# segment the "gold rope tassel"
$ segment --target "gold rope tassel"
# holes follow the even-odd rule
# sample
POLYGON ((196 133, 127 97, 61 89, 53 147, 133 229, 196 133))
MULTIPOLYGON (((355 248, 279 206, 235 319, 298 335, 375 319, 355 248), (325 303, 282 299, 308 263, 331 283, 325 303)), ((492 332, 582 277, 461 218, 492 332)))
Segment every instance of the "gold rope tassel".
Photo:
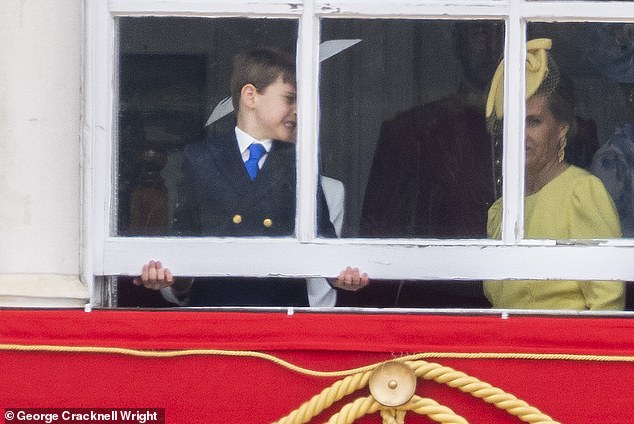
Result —
MULTIPOLYGON (((419 361, 404 361, 414 372, 416 377, 446 385, 460 390, 493 405, 525 422, 536 424, 560 424, 550 417, 511 394, 459 371, 439 364, 418 360, 419 361)), ((434 421, 446 424, 463 424, 468 422, 444 406, 437 404, 435 401, 414 396, 405 404, 395 408, 389 408, 382 405, 371 396, 364 398, 360 398, 343 406, 339 412, 331 417, 327 424, 348 424, 365 415, 384 410, 388 412, 381 412, 384 424, 404 424, 404 411, 409 410, 426 415, 434 421), (400 411, 397 414, 390 411, 400 411)), ((365 388, 372 372, 366 371, 337 381, 287 416, 279 420, 276 424, 292 424, 307 423, 337 401, 357 390, 365 388)))
POLYGON ((404 424, 406 412, 411 411, 424 415, 436 422, 451 424, 469 424, 464 418, 456 414, 449 408, 441 405, 432 399, 415 396, 407 403, 397 408, 384 407, 371 396, 360 398, 342 407, 340 411, 331 417, 326 424, 349 424, 366 415, 375 413, 379 410, 381 415, 383 424, 404 424))
POLYGON ((405 418, 406 412, 401 410, 393 409, 383 409, 379 412, 382 418, 382 424, 405 424, 405 418))

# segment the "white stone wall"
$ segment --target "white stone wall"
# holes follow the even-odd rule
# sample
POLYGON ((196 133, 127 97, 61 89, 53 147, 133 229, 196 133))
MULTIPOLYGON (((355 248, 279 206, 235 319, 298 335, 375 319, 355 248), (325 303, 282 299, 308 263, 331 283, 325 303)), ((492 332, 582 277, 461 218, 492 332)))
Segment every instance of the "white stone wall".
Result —
POLYGON ((82 52, 82 0, 3 0, 0 10, 0 305, 48 306, 81 305, 87 301, 88 289, 80 281, 80 256, 81 203, 80 144, 82 52))

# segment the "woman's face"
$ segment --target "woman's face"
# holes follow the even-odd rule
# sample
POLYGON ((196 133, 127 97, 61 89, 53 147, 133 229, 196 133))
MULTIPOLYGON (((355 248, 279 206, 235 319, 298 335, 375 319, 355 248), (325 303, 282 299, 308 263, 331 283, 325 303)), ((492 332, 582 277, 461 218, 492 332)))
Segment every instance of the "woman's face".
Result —
POLYGON ((553 166, 557 166, 559 162, 558 157, 558 153, 560 146, 560 141, 567 133, 569 126, 567 123, 557 120, 553 115, 549 106, 548 99, 543 95, 535 95, 528 100, 526 110, 525 143, 525 166, 527 175, 532 176, 536 176, 553 166))

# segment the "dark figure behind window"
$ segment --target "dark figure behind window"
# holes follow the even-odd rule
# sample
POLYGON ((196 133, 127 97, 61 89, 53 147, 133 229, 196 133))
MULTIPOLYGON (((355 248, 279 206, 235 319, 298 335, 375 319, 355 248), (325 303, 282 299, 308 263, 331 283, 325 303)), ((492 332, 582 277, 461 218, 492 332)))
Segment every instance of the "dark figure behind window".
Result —
MULTIPOLYGON (((486 212, 496 198, 496 175, 494 171, 494 153, 491 139, 487 132, 484 111, 488 85, 499 61, 504 43, 502 22, 483 21, 457 22, 454 32, 454 51, 463 68, 463 77, 456 92, 445 98, 401 113, 391 120, 383 123, 364 199, 360 232, 363 237, 486 238, 486 212)), ((410 282, 388 281, 383 283, 375 281, 370 288, 341 300, 358 306, 399 307, 490 307, 482 293, 481 282, 464 282, 426 281, 410 282)))

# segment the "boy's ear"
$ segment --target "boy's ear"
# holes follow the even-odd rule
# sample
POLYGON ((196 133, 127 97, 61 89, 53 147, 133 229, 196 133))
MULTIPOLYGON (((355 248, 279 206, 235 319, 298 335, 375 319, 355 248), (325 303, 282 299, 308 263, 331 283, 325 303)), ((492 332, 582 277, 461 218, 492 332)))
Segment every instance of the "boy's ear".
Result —
POLYGON ((243 86, 240 93, 240 104, 250 108, 254 107, 257 92, 257 88, 252 84, 248 83, 243 86))

